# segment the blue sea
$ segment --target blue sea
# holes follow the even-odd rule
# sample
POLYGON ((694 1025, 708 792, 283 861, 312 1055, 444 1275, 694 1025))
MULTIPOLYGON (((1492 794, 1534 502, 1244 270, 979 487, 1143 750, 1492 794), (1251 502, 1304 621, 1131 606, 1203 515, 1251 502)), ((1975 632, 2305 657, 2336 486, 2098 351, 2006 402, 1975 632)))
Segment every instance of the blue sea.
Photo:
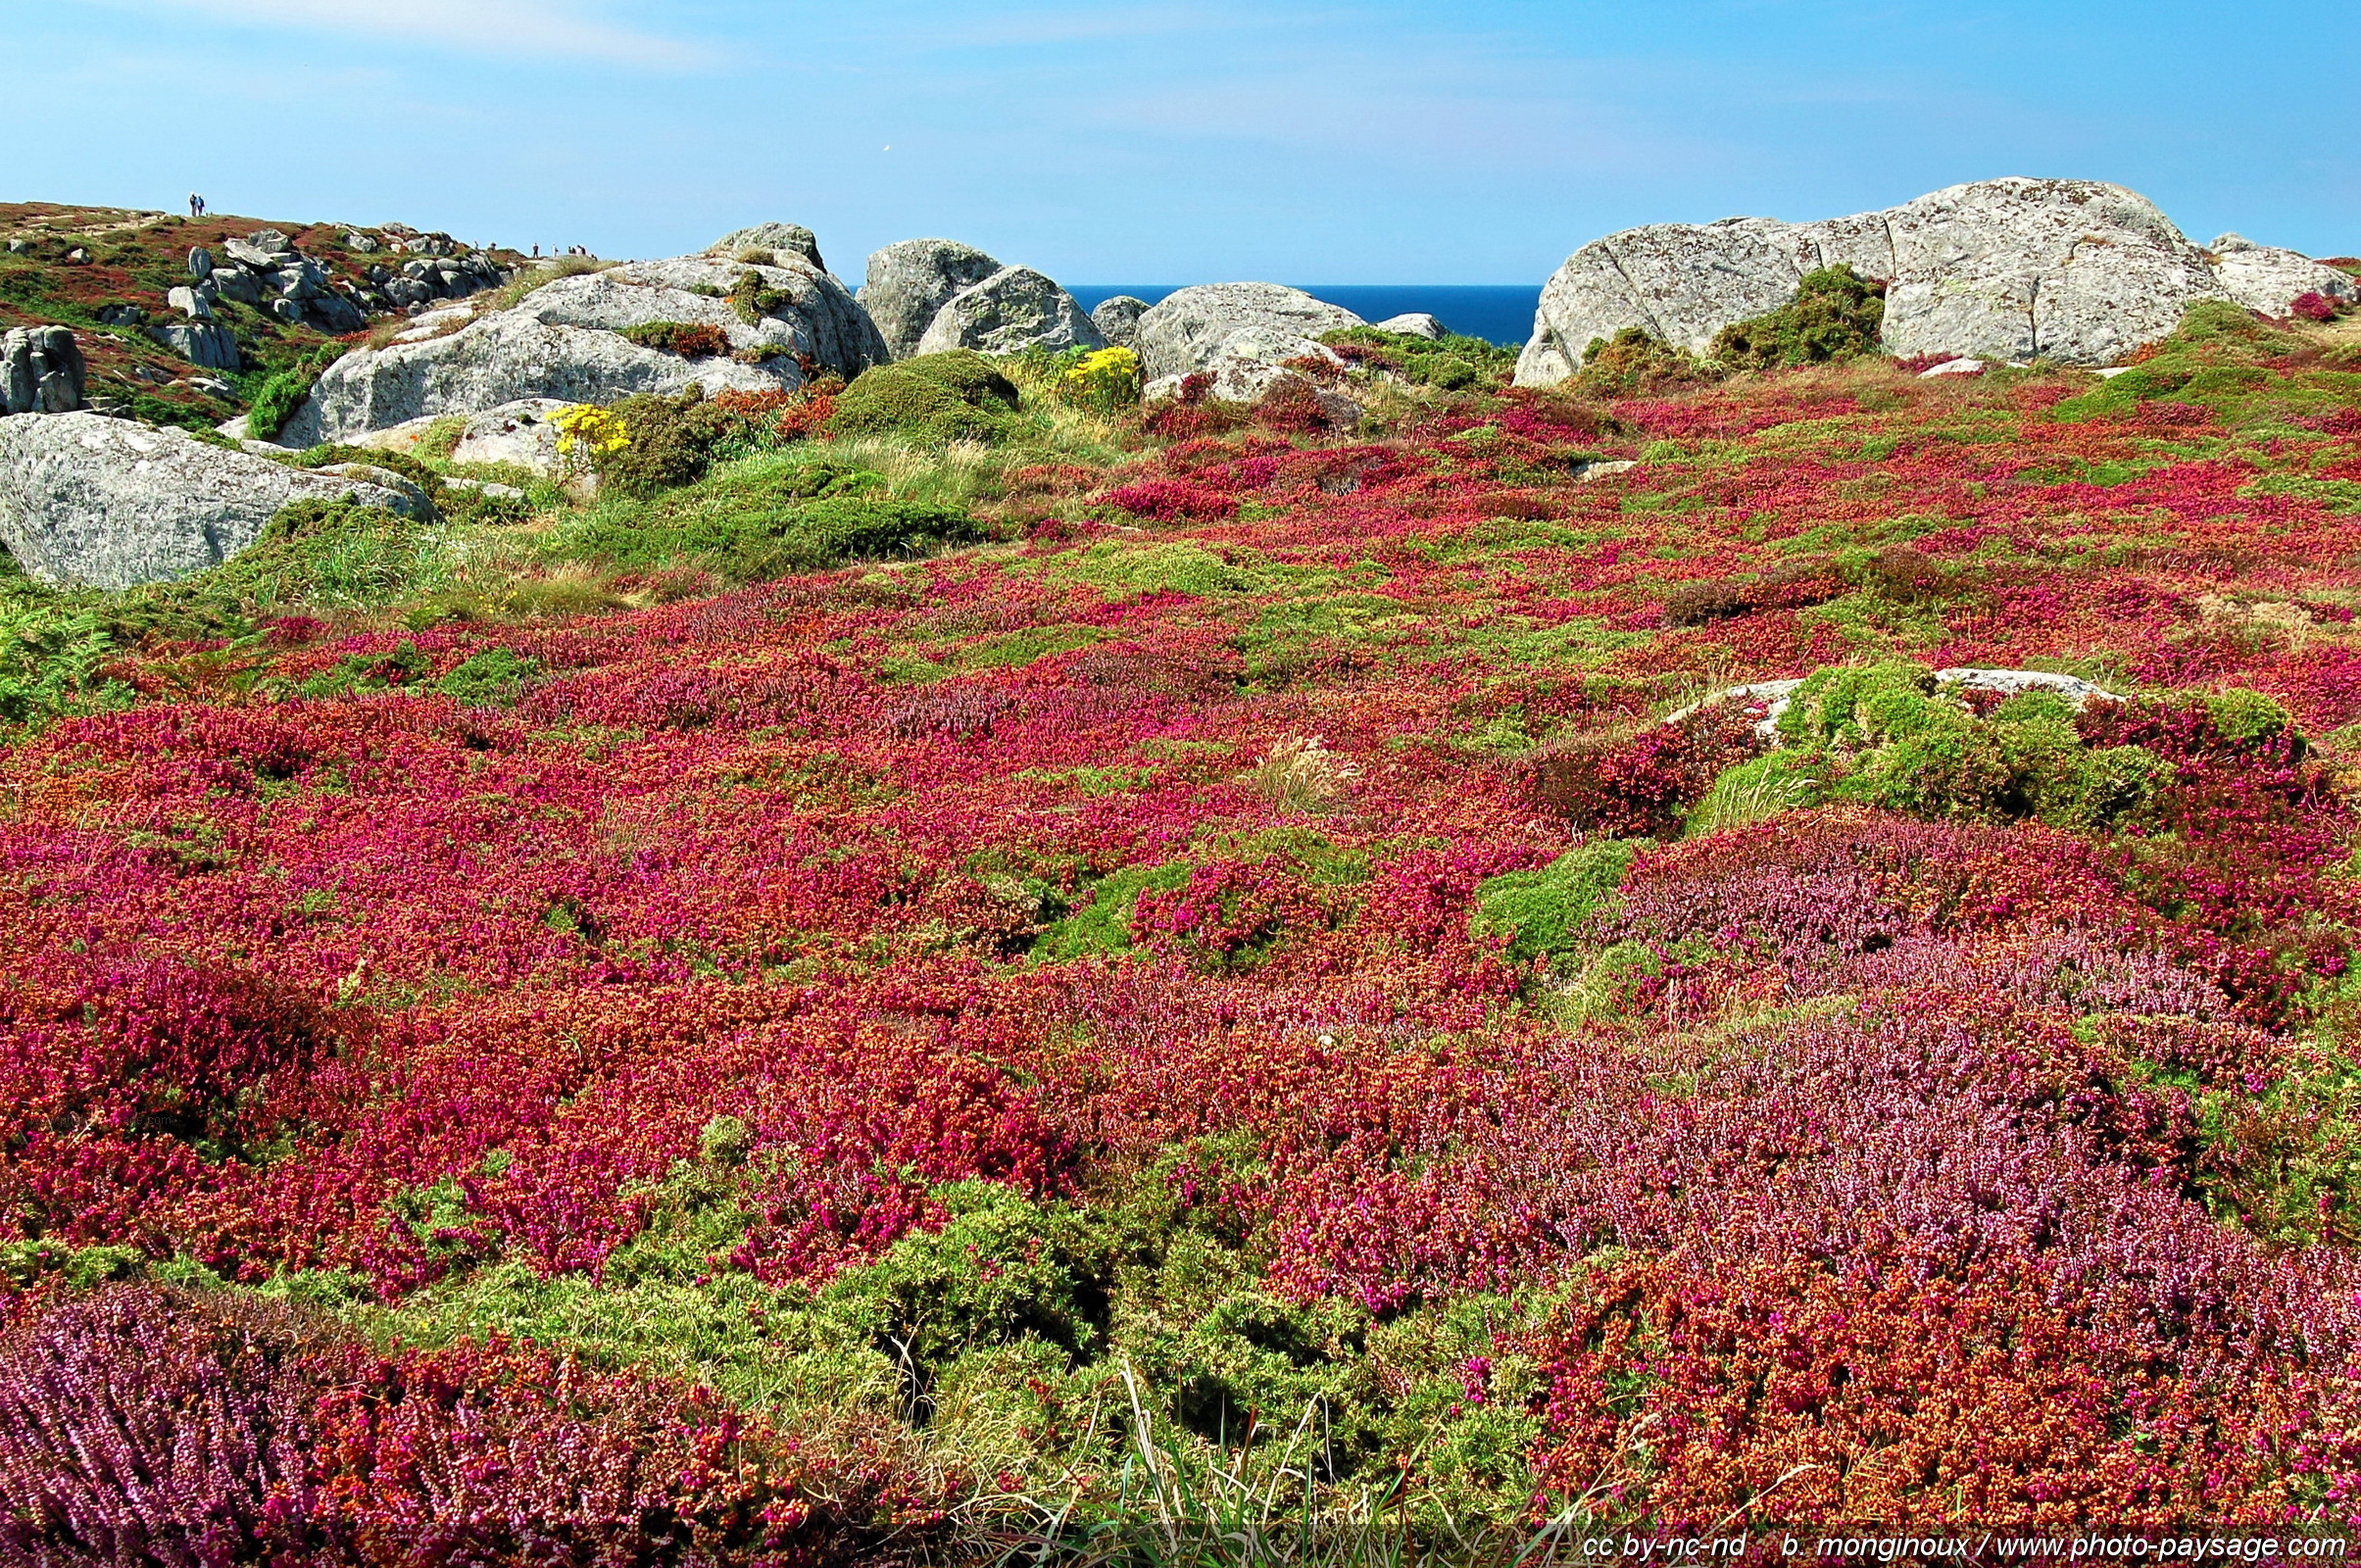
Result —
MULTIPOLYGON (((1297 285, 1317 298, 1351 311, 1372 323, 1404 313, 1423 312, 1434 315, 1449 330, 1519 347, 1530 337, 1541 292, 1540 285, 1297 285)), ((1184 284, 1133 285, 1069 285, 1070 291, 1086 311, 1110 297, 1129 294, 1153 305, 1184 284)))

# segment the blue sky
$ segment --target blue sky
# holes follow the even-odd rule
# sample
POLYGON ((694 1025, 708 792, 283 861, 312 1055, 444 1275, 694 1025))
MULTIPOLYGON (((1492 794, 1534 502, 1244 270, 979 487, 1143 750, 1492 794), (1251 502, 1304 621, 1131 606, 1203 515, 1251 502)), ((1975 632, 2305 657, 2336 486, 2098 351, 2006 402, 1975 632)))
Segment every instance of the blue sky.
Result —
POLYGON ((2148 194, 2200 242, 2225 228, 2320 254, 2361 253, 2361 175, 2353 159, 2359 32, 2317 4, 2100 0, 1928 4, 1719 0, 1473 0, 1437 4, 1205 0, 1096 5, 861 0, 0 0, 0 57, 9 60, 10 130, 0 141, 0 197, 167 207, 201 189, 221 213, 441 227, 472 240, 650 256, 700 247, 722 230, 772 218, 809 223, 837 272, 857 279, 866 252, 898 237, 947 234, 1074 282, 1177 282, 1249 276, 1311 282, 1536 283, 1580 243, 1629 223, 1758 213, 1803 220, 1888 205, 1947 183, 2007 172, 2113 179, 2148 194))

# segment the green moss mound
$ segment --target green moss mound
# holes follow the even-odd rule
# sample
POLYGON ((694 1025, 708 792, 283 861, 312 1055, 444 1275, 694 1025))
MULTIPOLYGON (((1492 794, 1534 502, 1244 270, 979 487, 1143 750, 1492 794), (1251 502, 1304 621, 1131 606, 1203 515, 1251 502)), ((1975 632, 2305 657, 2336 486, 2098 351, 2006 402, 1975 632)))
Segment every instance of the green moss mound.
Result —
POLYGON ((897 436, 934 444, 961 440, 996 442, 1012 434, 1010 418, 1021 403, 1018 388, 984 356, 969 350, 955 350, 871 368, 855 379, 838 398, 829 426, 841 434, 897 436))
POLYGON ((956 507, 885 496, 881 475, 828 460, 792 462, 783 457, 752 460, 713 474, 700 485, 651 498, 624 498, 603 505, 587 521, 552 542, 550 557, 634 570, 697 565, 735 581, 756 581, 799 571, 825 569, 852 560, 912 556, 985 537, 981 523, 956 507))
POLYGON ((1784 749, 1725 770, 1689 816, 1690 831, 1706 831, 1828 802, 1851 802, 1930 819, 2002 822, 2029 818, 2086 833, 2110 828, 2138 815, 2167 779, 2167 764, 2141 747, 2086 747, 2071 703, 2053 693, 2033 690, 1979 713, 1955 692, 1939 686, 1932 668, 1902 660, 1816 671, 1797 689, 1777 727, 1784 749))
MULTIPOLYGON (((2232 428, 2288 427, 2291 434, 2361 405, 2361 375, 2351 368, 2350 349, 2323 351, 2311 340, 2274 325, 2226 301, 2202 301, 2189 308, 2175 331, 2139 363, 2089 391, 2057 403, 2051 416, 2066 421, 2131 416, 2172 406, 2212 414, 2232 428)), ((2299 492, 2305 481, 2283 475, 2279 484, 2299 492)))
POLYGON ((1543 869, 1508 874, 1486 881, 1478 890, 1473 928, 1477 934, 1508 937, 1507 954, 1520 961, 1556 957, 1578 947, 1577 933, 1590 916, 1612 897, 1645 840, 1610 840, 1571 850, 1543 869))
POLYGON ((1845 263, 1805 273, 1792 302, 1767 315, 1725 326, 1714 338, 1710 358, 1733 368, 1765 369, 1858 359, 1878 353, 1887 287, 1882 281, 1861 278, 1845 263))

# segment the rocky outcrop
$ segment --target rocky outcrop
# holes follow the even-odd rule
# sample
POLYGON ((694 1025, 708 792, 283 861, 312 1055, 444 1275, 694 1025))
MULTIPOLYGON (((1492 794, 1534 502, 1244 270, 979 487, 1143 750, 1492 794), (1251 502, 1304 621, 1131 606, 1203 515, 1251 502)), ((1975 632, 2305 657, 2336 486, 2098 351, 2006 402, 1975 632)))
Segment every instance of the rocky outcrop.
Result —
POLYGON ((978 249, 946 239, 914 239, 888 245, 868 257, 865 282, 857 295, 897 361, 913 356, 939 312, 951 299, 1002 271, 1002 264, 978 249))
POLYGON ((83 407, 86 379, 86 365, 73 331, 63 325, 14 329, 0 332, 0 416, 67 413, 83 407))
POLYGON ((1429 313, 1404 313, 1374 323, 1375 329, 1394 334, 1411 336, 1437 341, 1448 335, 1448 330, 1438 318, 1429 313))
POLYGON ((1144 402, 1210 400, 1258 407, 1277 395, 1315 402, 1328 424, 1347 428, 1358 421, 1364 411, 1356 401, 1330 383, 1348 368, 1337 352, 1311 339, 1270 327, 1246 327, 1233 332, 1216 348, 1201 370, 1158 377, 1144 388, 1144 402))
POLYGON ((233 333, 225 325, 210 320, 195 320, 185 323, 145 327, 147 337, 197 368, 236 372, 242 368, 242 358, 233 333))
POLYGON ((117 589, 182 576, 220 563, 254 541, 279 509, 295 499, 349 497, 365 505, 402 513, 418 505, 413 497, 378 485, 300 470, 285 464, 201 442, 183 431, 78 413, 45 417, 23 416, 0 418, 0 541, 25 571, 51 585, 117 589))
POLYGON ((923 355, 964 348, 990 354, 1006 354, 1038 348, 1054 353, 1072 348, 1096 349, 1106 346, 1106 338, 1069 293, 1045 275, 1026 268, 1008 266, 944 303, 918 343, 915 353, 923 355))
POLYGON ((1739 218, 1706 224, 1659 224, 1622 231, 1581 248, 1549 281, 1515 378, 1522 385, 1549 384, 1575 372, 1589 344, 1630 325, 1693 352, 1703 352, 1722 326, 1775 310, 1792 298, 1804 272, 1843 262, 1864 276, 1889 280, 1883 346, 1898 356, 1953 354, 2024 363, 2040 355, 2069 364, 2101 365, 2169 333, 2189 305, 2204 299, 2237 299, 2228 281, 2238 273, 2189 241, 2151 202, 2123 187, 2083 180, 2006 178, 1949 187, 1893 209, 1812 223, 1739 218))
POLYGON ((745 251, 769 251, 775 256, 784 255, 801 257, 822 270, 826 270, 813 232, 801 224, 766 222, 725 235, 707 250, 707 255, 732 259, 745 251))
POLYGON ((1133 296, 1117 295, 1104 301, 1091 312, 1091 319, 1107 344, 1137 349, 1137 324, 1141 317, 1149 308, 1146 302, 1133 296))
POLYGON ((1305 292, 1274 284, 1249 282, 1210 284, 1182 289, 1143 313, 1136 325, 1138 347, 1149 378, 1190 374, 1210 368, 1216 356, 1242 352, 1233 335, 1249 329, 1290 340, 1315 339, 1329 330, 1364 324, 1355 314, 1317 300, 1305 292))
POLYGON ((767 268, 697 257, 634 264, 553 281, 516 305, 448 334, 346 355, 329 368, 277 438, 290 448, 343 440, 426 417, 472 415, 528 399, 606 403, 636 393, 676 393, 698 383, 708 392, 792 390, 803 385, 805 361, 849 378, 889 356, 873 325, 835 279, 799 256, 767 268), (732 357, 690 360, 626 340, 622 329, 662 321, 712 324, 729 339, 732 357))
MULTIPOLYGON (((204 246, 191 249, 187 264, 192 283, 170 291, 168 305, 193 323, 211 320, 215 302, 224 300, 271 312, 281 319, 338 336, 364 329, 369 310, 391 310, 408 299, 333 283, 328 266, 298 252, 282 232, 265 228, 244 239, 225 239, 218 255, 204 246)), ((238 369, 235 348, 201 333, 165 336, 151 330, 150 335, 205 368, 238 369), (212 356, 198 359, 192 349, 212 356)), ((469 291, 500 281, 504 274, 486 259, 458 262, 469 291)), ((430 270, 441 263, 417 262, 420 272, 439 278, 430 270)), ((372 268, 370 276, 395 277, 383 268, 372 268)), ((432 291, 420 283, 419 297, 427 297, 432 291)))
POLYGON ((544 476, 561 476, 566 466, 559 449, 560 432, 552 420, 556 414, 569 405, 546 398, 504 405, 471 417, 450 455, 454 463, 511 465, 544 476))
POLYGON ((2361 297, 2361 281, 2348 273, 2289 250, 2260 245, 2233 232, 2218 236, 2210 246, 2218 279, 2231 298, 2247 309, 2274 318, 2290 317, 2294 300, 2310 292, 2348 303, 2361 297))

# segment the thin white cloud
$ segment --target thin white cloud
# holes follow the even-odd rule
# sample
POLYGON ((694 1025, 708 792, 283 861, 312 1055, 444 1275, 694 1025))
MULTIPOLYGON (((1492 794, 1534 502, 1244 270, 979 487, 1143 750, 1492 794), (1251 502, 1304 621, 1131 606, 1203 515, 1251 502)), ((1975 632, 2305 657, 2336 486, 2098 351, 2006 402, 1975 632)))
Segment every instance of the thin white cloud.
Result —
POLYGON ((666 72, 696 70, 713 63, 713 51, 696 43, 643 32, 603 20, 586 0, 405 0, 394 6, 375 0, 99 0, 154 13, 196 15, 237 25, 290 27, 312 32, 419 43, 453 51, 507 57, 543 57, 588 60, 666 72))

